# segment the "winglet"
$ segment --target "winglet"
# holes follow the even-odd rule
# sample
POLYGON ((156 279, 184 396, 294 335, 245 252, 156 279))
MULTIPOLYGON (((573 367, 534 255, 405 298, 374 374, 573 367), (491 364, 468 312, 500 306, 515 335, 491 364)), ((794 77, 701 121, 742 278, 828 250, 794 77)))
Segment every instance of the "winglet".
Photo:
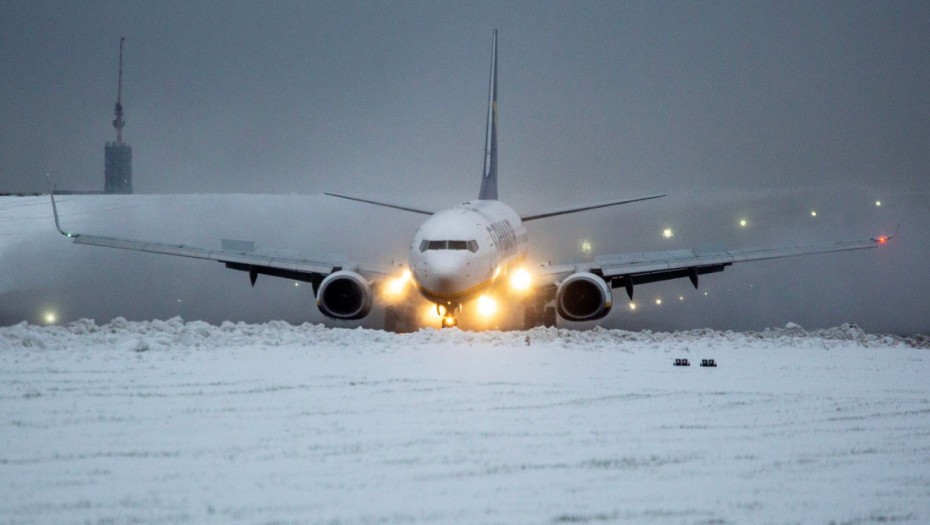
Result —
POLYGON ((63 235, 70 238, 75 238, 79 236, 79 234, 73 234, 65 231, 61 228, 56 203, 54 197, 54 189, 49 175, 47 173, 47 177, 49 189, 49 193, 51 201, 56 229, 63 235))
POLYGON ((483 175, 478 199, 483 200, 498 200, 497 169, 497 52, 497 30, 493 30, 491 70, 490 77, 489 96, 483 175))

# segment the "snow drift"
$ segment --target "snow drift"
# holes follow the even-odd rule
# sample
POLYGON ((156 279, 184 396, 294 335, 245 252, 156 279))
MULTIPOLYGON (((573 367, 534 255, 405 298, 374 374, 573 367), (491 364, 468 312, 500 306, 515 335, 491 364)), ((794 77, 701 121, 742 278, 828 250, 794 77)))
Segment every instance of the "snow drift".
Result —
POLYGON ((749 334, 706 330, 664 333, 596 329, 583 332, 541 328, 526 332, 473 332, 425 330, 403 335, 363 329, 335 329, 312 325, 183 322, 177 318, 166 321, 97 323, 85 320, 47 328, 23 323, 0 329, 0 418, 2 429, 0 522, 342 523, 741 522, 926 522, 930 517, 930 357, 927 338, 873 335, 851 325, 809 332, 796 325, 749 334), (700 358, 716 358, 717 369, 697 367, 700 358), (672 367, 678 357, 690 358, 692 367, 672 367))

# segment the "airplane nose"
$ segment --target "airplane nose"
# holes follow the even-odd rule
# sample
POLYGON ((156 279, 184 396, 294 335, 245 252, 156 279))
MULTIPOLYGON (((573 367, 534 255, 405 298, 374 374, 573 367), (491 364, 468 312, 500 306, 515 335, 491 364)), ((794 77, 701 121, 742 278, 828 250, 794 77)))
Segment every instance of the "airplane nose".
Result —
POLYGON ((426 275, 425 283, 430 290, 436 293, 443 294, 454 294, 462 291, 463 279, 464 275, 461 266, 458 262, 447 257, 436 257, 429 261, 428 268, 426 275))

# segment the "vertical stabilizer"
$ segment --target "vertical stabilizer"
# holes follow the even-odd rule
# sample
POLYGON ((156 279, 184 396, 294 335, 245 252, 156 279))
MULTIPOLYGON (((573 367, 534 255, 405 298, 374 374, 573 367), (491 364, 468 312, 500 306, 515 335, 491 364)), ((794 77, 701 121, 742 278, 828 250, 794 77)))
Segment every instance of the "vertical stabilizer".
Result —
POLYGON ((483 200, 498 200, 497 159, 497 37, 497 30, 493 30, 491 68, 490 79, 485 151, 483 174, 479 197, 483 200))

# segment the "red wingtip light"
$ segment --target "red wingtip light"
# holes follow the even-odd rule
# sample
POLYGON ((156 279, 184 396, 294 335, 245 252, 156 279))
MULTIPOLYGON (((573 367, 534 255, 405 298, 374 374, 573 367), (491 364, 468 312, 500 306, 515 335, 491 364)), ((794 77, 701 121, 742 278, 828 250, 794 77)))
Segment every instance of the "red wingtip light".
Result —
POLYGON ((887 237, 885 236, 881 236, 877 238, 878 243, 883 244, 887 242, 887 237))

